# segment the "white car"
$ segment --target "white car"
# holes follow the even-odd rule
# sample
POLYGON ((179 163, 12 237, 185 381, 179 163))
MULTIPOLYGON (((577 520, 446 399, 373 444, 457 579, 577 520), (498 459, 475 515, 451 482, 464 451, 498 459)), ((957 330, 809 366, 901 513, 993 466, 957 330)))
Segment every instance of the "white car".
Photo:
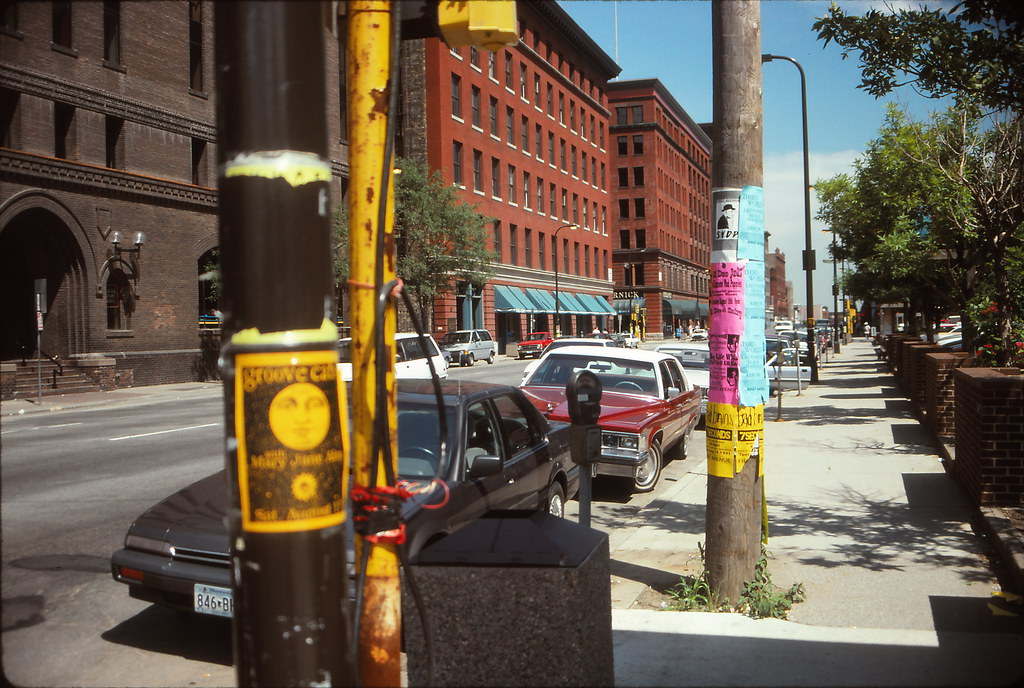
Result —
POLYGON ((550 351, 569 346, 617 347, 618 345, 614 340, 594 337, 588 338, 571 338, 567 337, 557 339, 553 341, 546 347, 540 356, 525 367, 522 376, 523 381, 533 371, 550 351))
POLYGON ((806 389, 810 381, 812 368, 808 365, 797 365, 798 351, 794 348, 786 348, 782 350, 781 359, 776 351, 768 351, 765 367, 771 390, 776 393, 779 389, 786 390, 806 389))
MULTIPOLYGON (((428 355, 424 350, 416 333, 395 333, 395 379, 431 379, 428 355)), ((351 338, 343 338, 338 343, 339 358, 338 369, 343 381, 348 382, 352 380, 351 345, 351 338)), ((430 359, 439 378, 446 379, 448 374, 446 360, 436 342, 430 334, 424 334, 430 359)))
POLYGON ((710 384, 710 354, 709 343, 684 343, 664 344, 657 347, 656 351, 673 355, 680 363, 690 383, 701 391, 701 411, 702 415, 706 412, 708 391, 710 384))
POLYGON ((622 346, 629 348, 638 348, 641 339, 637 337, 628 332, 624 332, 618 334, 622 341, 622 346))
POLYGON ((690 333, 690 339, 693 341, 706 341, 708 338, 708 331, 703 328, 693 328, 690 333))

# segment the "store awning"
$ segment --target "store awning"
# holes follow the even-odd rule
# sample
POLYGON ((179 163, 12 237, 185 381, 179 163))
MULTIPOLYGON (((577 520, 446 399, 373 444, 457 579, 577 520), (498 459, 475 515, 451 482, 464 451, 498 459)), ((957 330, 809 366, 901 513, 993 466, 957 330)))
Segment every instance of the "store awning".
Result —
POLYGON ((699 309, 697 300, 671 299, 662 300, 669 306, 673 316, 689 318, 695 318, 699 317, 699 309))
POLYGON ((645 307, 645 299, 641 297, 637 299, 616 299, 613 303, 613 307, 616 313, 628 313, 632 311, 632 307, 635 305, 641 308, 645 307))
POLYGON ((558 309, 560 313, 580 315, 585 315, 590 313, 589 309, 585 308, 575 297, 572 292, 558 291, 559 308, 558 309))
POLYGON ((495 301, 495 312, 518 313, 531 313, 535 310, 532 304, 527 298, 520 288, 506 285, 494 285, 495 301))
POLYGON ((527 297, 534 306, 535 311, 540 312, 553 313, 555 308, 555 304, 552 292, 536 288, 526 288, 525 293, 527 297))
POLYGON ((576 294, 584 305, 590 307, 592 315, 615 315, 616 313, 604 299, 597 295, 582 293, 576 294))
POLYGON ((707 317, 709 314, 709 307, 707 303, 703 302, 698 302, 698 309, 699 317, 707 317))

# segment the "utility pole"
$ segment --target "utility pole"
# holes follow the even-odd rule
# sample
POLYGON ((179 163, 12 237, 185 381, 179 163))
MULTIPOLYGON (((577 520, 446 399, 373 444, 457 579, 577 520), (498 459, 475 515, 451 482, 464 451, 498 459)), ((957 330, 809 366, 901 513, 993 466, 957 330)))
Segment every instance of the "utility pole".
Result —
POLYGON ((347 414, 343 388, 337 377, 337 337, 331 257, 329 188, 331 176, 327 139, 322 3, 312 2, 228 2, 215 4, 219 185, 219 235, 222 257, 224 323, 221 372, 224 379, 228 521, 234 578, 232 591, 196 590, 196 605, 206 596, 219 595, 233 600, 233 644, 238 686, 314 686, 351 684, 353 675, 346 589, 347 414))
POLYGON ((714 121, 712 179, 714 212, 713 223, 710 343, 712 362, 707 418, 708 476, 706 524, 706 565, 713 594, 721 601, 737 602, 744 583, 753 579, 760 552, 764 407, 767 382, 764 371, 764 312, 762 118, 760 36, 760 8, 758 0, 712 0, 714 92, 714 121))

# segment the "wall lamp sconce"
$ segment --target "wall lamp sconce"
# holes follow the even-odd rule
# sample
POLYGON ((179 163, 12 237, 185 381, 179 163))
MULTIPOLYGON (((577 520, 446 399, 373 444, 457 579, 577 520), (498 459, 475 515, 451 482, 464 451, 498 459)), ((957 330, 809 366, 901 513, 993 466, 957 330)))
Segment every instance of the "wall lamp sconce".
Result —
POLYGON ((108 236, 113 249, 112 254, 104 263, 100 271, 101 278, 96 286, 96 298, 102 298, 104 293, 104 275, 108 275, 115 267, 122 272, 131 280, 135 299, 138 298, 138 291, 137 284, 140 277, 140 260, 141 250, 146 240, 145 233, 141 231, 135 232, 132 236, 132 244, 128 247, 122 246, 125 236, 121 231, 114 231, 108 236))

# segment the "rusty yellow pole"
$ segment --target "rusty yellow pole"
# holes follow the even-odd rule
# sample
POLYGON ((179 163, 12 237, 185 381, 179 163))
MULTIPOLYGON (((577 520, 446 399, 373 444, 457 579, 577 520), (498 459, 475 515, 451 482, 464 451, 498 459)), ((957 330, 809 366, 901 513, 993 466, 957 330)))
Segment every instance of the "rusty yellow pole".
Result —
MULTIPOLYGON (((393 237, 393 187, 389 171, 392 167, 387 139, 389 88, 388 79, 391 56, 391 7, 384 0, 351 0, 347 7, 349 32, 346 46, 350 151, 350 186, 348 206, 350 222, 350 288, 353 381, 351 398, 354 483, 369 487, 386 484, 384 443, 390 443, 392 462, 397 458, 393 343, 396 320, 393 301, 389 298, 382 322, 376 322, 379 290, 395 277, 396 260, 393 237), (386 414, 388 435, 378 438, 378 453, 374 456, 374 429, 379 414, 386 414), (380 353, 374 349, 375 328, 382 328, 385 347, 380 353), (385 403, 379 404, 378 385, 386 386, 385 403), (382 353, 387 359, 378 367, 377 354, 382 353), (386 203, 386 212, 381 215, 381 203, 386 203), (378 378, 378 371, 384 371, 383 379, 378 378)), ((369 548, 365 566, 357 661, 363 686, 397 686, 400 682, 400 653, 401 601, 397 545, 389 543, 373 543, 357 537, 357 563, 364 560, 363 548, 369 548)), ((392 475, 398 469, 392 464, 392 475)))

